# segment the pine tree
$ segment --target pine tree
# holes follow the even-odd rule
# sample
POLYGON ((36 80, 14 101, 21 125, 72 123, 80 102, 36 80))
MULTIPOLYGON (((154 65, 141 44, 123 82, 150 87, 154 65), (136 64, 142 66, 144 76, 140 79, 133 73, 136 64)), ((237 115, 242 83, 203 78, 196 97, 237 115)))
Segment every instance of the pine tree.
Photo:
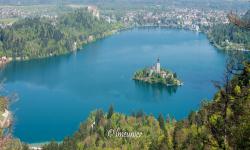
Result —
POLYGON ((164 130, 165 130, 165 124, 164 119, 162 114, 160 114, 158 118, 158 121, 161 129, 164 130))
POLYGON ((107 119, 110 119, 112 116, 114 112, 114 109, 112 104, 109 108, 108 112, 107 119))

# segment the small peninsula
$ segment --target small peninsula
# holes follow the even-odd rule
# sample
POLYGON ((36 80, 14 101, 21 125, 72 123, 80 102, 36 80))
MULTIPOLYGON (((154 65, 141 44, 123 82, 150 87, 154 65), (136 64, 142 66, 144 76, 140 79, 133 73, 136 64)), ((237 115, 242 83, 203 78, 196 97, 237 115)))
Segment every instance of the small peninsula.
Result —
POLYGON ((161 67, 160 63, 160 59, 158 57, 157 62, 157 63, 151 67, 142 69, 143 70, 136 71, 134 75, 133 80, 141 81, 152 84, 162 84, 168 86, 179 86, 183 85, 183 81, 182 83, 177 77, 177 74, 170 71, 165 68, 161 67))

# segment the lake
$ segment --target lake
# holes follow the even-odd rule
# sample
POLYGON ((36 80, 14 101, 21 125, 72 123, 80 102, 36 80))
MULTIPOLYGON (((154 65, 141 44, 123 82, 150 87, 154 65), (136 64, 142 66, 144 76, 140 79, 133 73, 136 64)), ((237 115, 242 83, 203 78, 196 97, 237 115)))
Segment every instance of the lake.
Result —
POLYGON ((181 30, 152 28, 136 29, 127 30, 84 46, 79 52, 51 58, 21 62, 11 62, 1 73, 1 79, 5 79, 5 89, 10 93, 18 93, 19 100, 11 105, 11 109, 15 116, 14 131, 14 135, 23 141, 31 143, 41 142, 51 140, 61 140, 68 135, 72 135, 79 126, 80 122, 85 120, 91 111, 99 108, 107 111, 111 103, 114 107, 115 111, 130 114, 137 111, 142 110, 147 114, 152 114, 156 116, 161 113, 165 116, 169 115, 179 119, 186 118, 191 110, 197 110, 203 100, 207 100, 211 99, 216 91, 211 82, 213 80, 221 80, 225 65, 225 54, 213 47, 204 34, 181 30), (132 80, 134 72, 141 68, 148 67, 154 64, 159 56, 161 65, 175 72, 184 83, 183 87, 173 88, 156 85, 151 85, 139 83, 132 80))

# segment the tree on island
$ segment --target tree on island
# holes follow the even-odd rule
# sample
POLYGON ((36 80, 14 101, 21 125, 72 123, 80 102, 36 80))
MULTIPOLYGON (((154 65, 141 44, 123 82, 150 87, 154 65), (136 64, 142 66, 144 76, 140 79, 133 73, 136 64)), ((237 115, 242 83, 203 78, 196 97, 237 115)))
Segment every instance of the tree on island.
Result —
POLYGON ((178 78, 177 77, 176 71, 173 75, 174 78, 178 78))

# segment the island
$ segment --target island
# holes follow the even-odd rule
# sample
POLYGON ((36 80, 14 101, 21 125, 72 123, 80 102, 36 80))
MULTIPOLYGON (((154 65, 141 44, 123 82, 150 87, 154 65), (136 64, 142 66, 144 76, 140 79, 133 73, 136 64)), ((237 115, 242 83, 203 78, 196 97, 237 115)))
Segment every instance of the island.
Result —
POLYGON ((133 77, 133 80, 142 81, 146 83, 153 84, 162 84, 168 86, 179 86, 183 85, 183 81, 182 83, 177 77, 177 74, 172 72, 169 70, 165 68, 161 67, 160 63, 160 59, 158 57, 156 64, 150 67, 142 69, 143 70, 136 71, 133 77))

